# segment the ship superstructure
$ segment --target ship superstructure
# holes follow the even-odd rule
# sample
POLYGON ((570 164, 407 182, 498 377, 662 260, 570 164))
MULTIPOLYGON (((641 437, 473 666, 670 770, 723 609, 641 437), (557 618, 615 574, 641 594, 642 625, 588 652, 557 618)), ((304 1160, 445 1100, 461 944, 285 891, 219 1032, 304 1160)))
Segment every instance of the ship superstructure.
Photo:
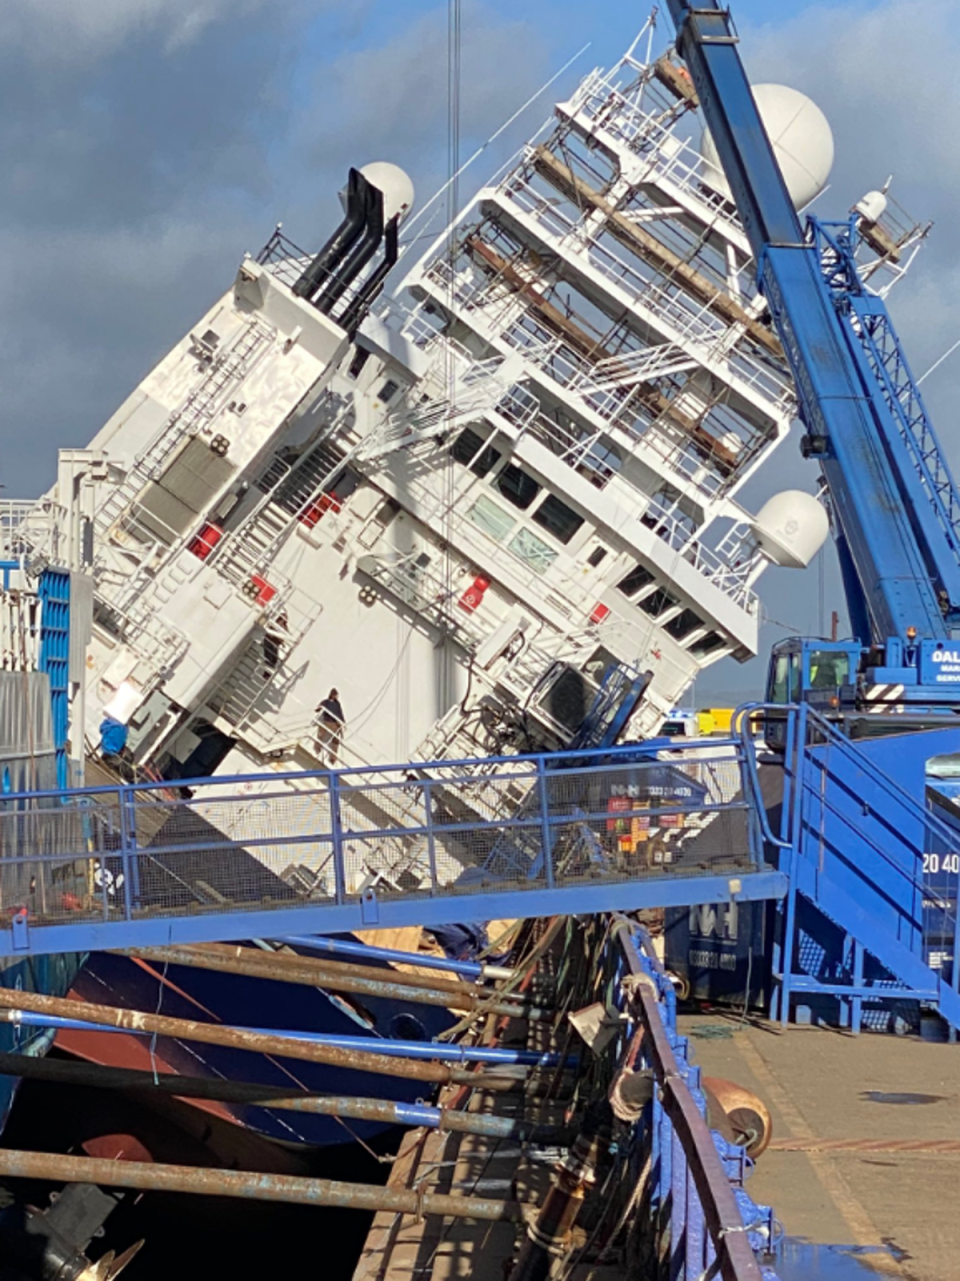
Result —
MULTIPOLYGON (((314 709, 336 687, 346 721, 336 760, 346 764, 557 747, 573 741, 611 672, 646 687, 627 732, 649 735, 705 665, 756 653, 759 615, 754 583, 771 557, 804 564, 821 539, 820 513, 775 501, 757 520, 736 503, 736 493, 787 433, 795 404, 779 344, 764 319, 744 234, 728 199, 704 180, 705 165, 687 139, 698 131, 689 84, 669 60, 645 65, 629 54, 612 74, 593 73, 557 112, 554 126, 497 185, 483 189, 375 313, 363 314, 390 261, 389 227, 383 261, 355 274, 357 246, 325 271, 277 232, 257 259, 245 260, 232 287, 129 397, 90 445, 110 478, 98 484, 95 520, 96 621, 86 723, 93 740, 104 713, 127 724, 131 756, 180 777, 284 763, 328 764, 314 709)), ((392 166, 373 166, 382 181, 396 181, 392 166)))

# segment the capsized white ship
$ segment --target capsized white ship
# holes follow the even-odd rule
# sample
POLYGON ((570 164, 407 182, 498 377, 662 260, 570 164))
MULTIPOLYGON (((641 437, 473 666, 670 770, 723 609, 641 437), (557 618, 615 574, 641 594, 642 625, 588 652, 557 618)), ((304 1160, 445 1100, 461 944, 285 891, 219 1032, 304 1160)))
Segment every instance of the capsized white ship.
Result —
MULTIPOLYGON (((628 689, 635 695, 624 738, 650 736, 703 668, 729 655, 743 661, 758 652, 758 580, 768 563, 805 567, 827 537, 827 514, 811 495, 789 490, 749 514, 736 495, 789 433, 795 401, 783 354, 756 290, 747 242, 714 157, 703 152, 696 97, 686 72, 666 55, 647 65, 631 50, 610 73, 592 72, 498 183, 483 188, 384 300, 377 301, 414 196, 405 174, 382 162, 351 173, 344 222, 318 255, 297 250, 278 230, 257 258, 245 258, 231 287, 142 382, 83 451, 72 451, 61 466, 62 482, 87 494, 96 603, 87 681, 86 742, 96 744, 105 714, 126 724, 131 757, 169 778, 494 755, 594 741, 628 689), (323 731, 316 708, 335 688, 346 722, 340 734, 323 731)), ((808 98, 774 85, 760 95, 798 205, 810 201, 826 182, 833 151, 829 126, 808 98)), ((900 274, 921 232, 877 223, 876 264, 900 274)))

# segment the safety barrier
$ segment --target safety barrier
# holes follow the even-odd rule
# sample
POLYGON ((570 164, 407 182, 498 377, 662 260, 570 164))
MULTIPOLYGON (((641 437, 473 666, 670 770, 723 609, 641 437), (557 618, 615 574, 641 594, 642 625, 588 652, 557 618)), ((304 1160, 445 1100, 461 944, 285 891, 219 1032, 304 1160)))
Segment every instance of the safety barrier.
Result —
POLYGON ((274 773, 159 784, 129 784, 55 793, 13 793, 0 802, 0 905, 13 921, 0 946, 7 951, 62 951, 455 921, 470 918, 513 917, 780 896, 785 878, 762 863, 743 745, 734 740, 681 743, 661 753, 637 748, 282 774, 274 773))
MULTIPOLYGON (((783 772, 779 830, 773 831, 763 806, 757 812, 768 854, 788 876, 789 889, 780 906, 781 917, 773 956, 774 1012, 785 1024, 798 997, 817 1002, 824 1011, 837 1004, 841 1021, 859 1031, 868 1005, 875 1011, 870 1023, 884 1027, 906 1016, 915 1023, 917 1003, 934 1008, 955 1027, 960 1027, 960 920, 957 909, 960 862, 960 813, 947 822, 924 803, 925 768, 928 757, 956 749, 957 731, 949 729, 852 741, 810 707, 754 704, 739 713, 746 768, 758 790, 756 727, 760 719, 775 718, 783 751, 777 769, 783 772)), ((947 820, 953 811, 944 803, 940 809, 947 820)))
POLYGON ((625 1246, 629 1274, 659 1281, 721 1277, 726 1281, 778 1281, 771 1267, 779 1232, 771 1209, 755 1204, 743 1187, 753 1165, 743 1148, 729 1143, 708 1127, 706 1099, 700 1084, 700 1069, 689 1060, 687 1041, 676 1033, 675 990, 659 964, 646 932, 622 918, 613 926, 623 961, 617 969, 617 1005, 625 1022, 615 1053, 617 1072, 609 1095, 617 1118, 634 1121, 631 1144, 625 1156, 630 1175, 620 1181, 626 1197, 620 1211, 623 1222, 631 1224, 625 1246), (650 1088, 642 1088, 645 1075, 650 1088))

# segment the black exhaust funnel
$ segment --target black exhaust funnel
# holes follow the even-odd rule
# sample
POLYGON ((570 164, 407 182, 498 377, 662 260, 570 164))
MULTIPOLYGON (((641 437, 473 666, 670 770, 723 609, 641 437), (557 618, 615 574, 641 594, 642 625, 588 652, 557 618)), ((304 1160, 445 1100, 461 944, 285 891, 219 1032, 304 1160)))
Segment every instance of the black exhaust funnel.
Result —
POLYGON ((398 239, 400 215, 396 214, 387 224, 384 236, 384 255, 383 259, 338 319, 338 323, 348 334, 352 334, 379 293, 388 274, 398 259, 398 239))
POLYGON ((294 285, 293 292, 299 297, 310 297, 329 277, 339 263, 353 247, 362 234, 366 220, 365 203, 365 194, 370 185, 357 168, 350 168, 347 189, 347 210, 344 219, 294 285))
POLYGON ((352 282, 372 258, 379 247, 384 235, 384 194, 359 175, 363 185, 361 194, 364 218, 364 231, 347 255, 339 261, 334 272, 328 272, 325 282, 312 300, 315 307, 322 312, 329 313, 332 307, 342 296, 352 282))

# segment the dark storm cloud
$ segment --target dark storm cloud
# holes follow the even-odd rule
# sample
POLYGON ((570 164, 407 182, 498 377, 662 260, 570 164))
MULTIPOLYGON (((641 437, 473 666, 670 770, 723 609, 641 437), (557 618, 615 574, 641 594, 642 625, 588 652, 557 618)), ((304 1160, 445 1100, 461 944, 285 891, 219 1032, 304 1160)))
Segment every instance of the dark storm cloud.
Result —
POLYGON ((0 55, 0 256, 4 284, 0 296, 0 423, 3 435, 2 479, 8 495, 35 493, 52 480, 57 446, 83 445, 150 366, 225 286, 243 247, 256 249, 273 224, 269 140, 286 129, 282 82, 303 7, 270 3, 182 3, 178 0, 85 0, 34 0, 15 7, 0 55))
MULTIPOLYGON (((423 192, 443 179, 446 155, 446 12, 442 8, 402 23, 394 36, 377 40, 373 19, 384 8, 345 0, 62 0, 7 0, 0 68, 0 424, 4 445, 0 477, 9 495, 36 493, 52 481, 57 447, 85 444, 149 368, 228 284, 243 251, 258 249, 278 218, 310 248, 338 215, 334 194, 350 165, 381 155, 409 166, 423 192), (366 37, 371 47, 338 57, 310 42, 311 24, 321 20, 346 44, 366 37)), ((526 25, 466 4, 462 113, 464 138, 485 137, 530 91, 545 65, 540 45, 526 25)))
MULTIPOLYGON (((313 101, 301 118, 300 142, 313 167, 330 175, 331 184, 340 182, 349 165, 385 158, 404 167, 413 176, 419 208, 448 177, 447 9, 439 6, 410 21, 392 39, 346 55, 316 74, 313 101)), ((548 75, 544 36, 529 22, 503 16, 482 4, 468 1, 462 6, 462 66, 460 92, 461 161, 465 159, 543 84, 548 75)), ((509 152, 492 147, 461 181, 461 205, 509 152)), ((504 146, 514 148, 552 107, 550 96, 510 134, 504 146)))

